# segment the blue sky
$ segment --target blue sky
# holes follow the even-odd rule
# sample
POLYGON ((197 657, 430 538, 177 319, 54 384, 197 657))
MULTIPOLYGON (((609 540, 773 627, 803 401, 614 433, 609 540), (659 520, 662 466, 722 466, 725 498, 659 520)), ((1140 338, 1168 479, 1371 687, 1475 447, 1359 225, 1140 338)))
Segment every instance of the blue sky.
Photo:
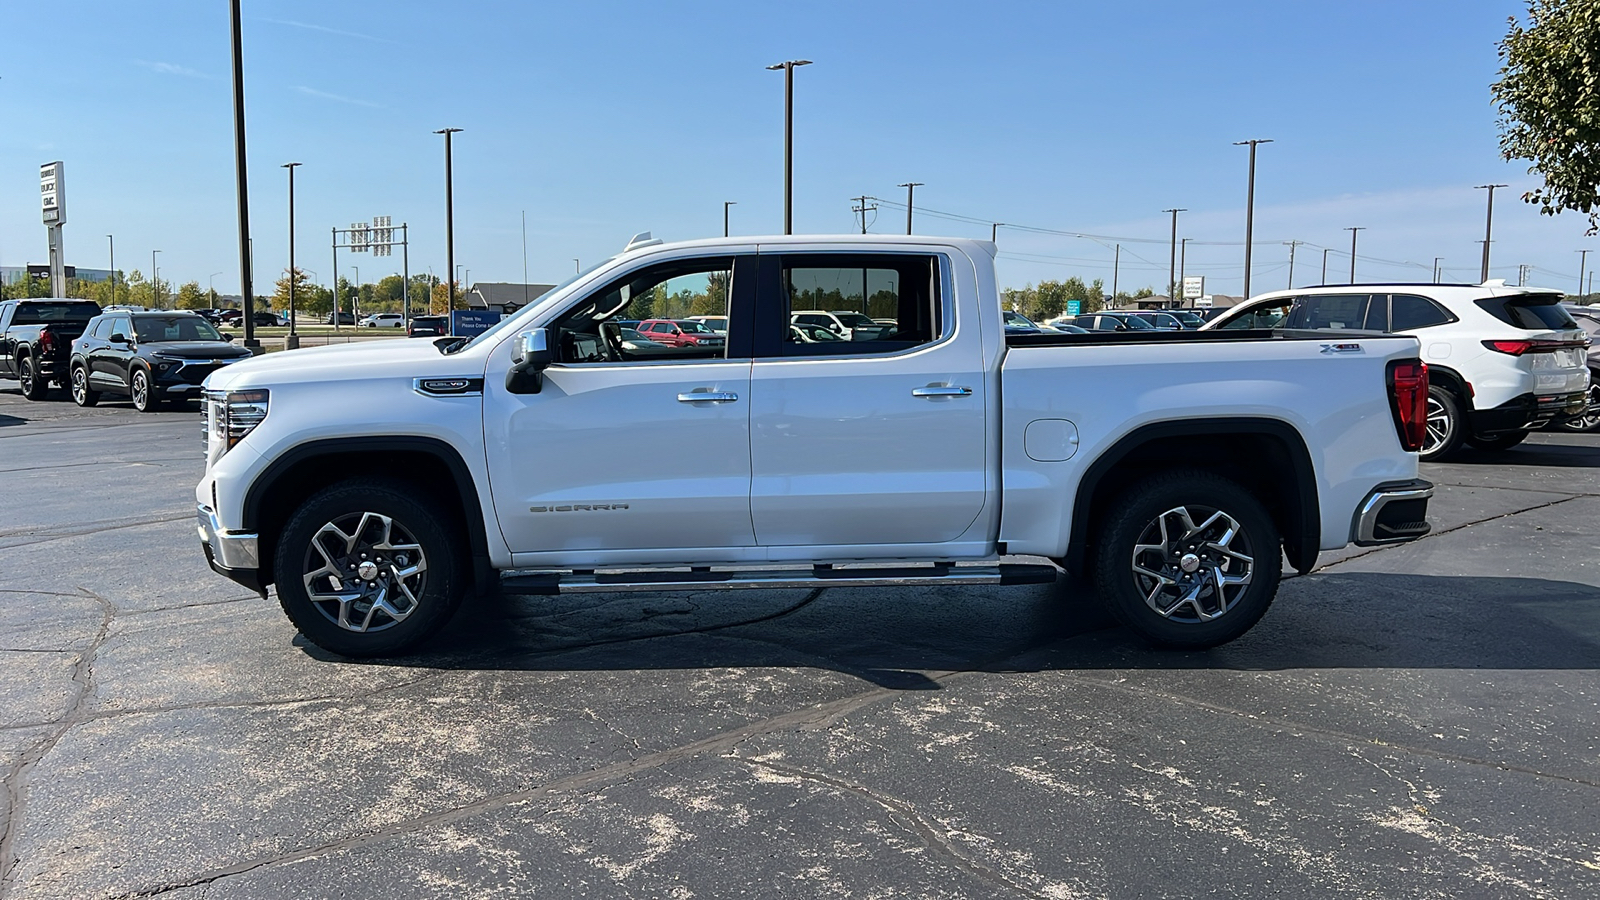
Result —
MULTIPOLYGON (((1349 226, 1361 226, 1359 280, 1428 280, 1434 256, 1453 280, 1477 280, 1486 181, 1513 185, 1496 196, 1494 276, 1516 280, 1518 263, 1536 266, 1530 282, 1574 289, 1586 218, 1540 216, 1517 195, 1535 183, 1523 164, 1501 161, 1488 86, 1498 71, 1495 43, 1524 5, 1513 0, 1049 3, 467 2, 244 0, 251 215, 259 293, 287 264, 286 161, 297 161, 298 261, 326 283, 331 271, 328 229, 385 214, 412 225, 412 269, 444 275, 443 148, 435 128, 465 128, 455 139, 456 258, 477 282, 523 280, 521 215, 526 211, 528 277, 550 282, 621 248, 631 234, 648 229, 669 240, 720 234, 724 200, 731 200, 734 234, 772 234, 782 229, 782 75, 763 66, 794 57, 816 61, 796 73, 795 231, 836 234, 857 229, 850 198, 864 193, 903 202, 902 181, 919 180, 918 209, 1105 237, 1095 240, 1000 228, 1001 281, 1009 286, 1075 274, 1112 281, 1112 244, 1125 237, 1121 287, 1165 284, 1170 207, 1181 207, 1189 273, 1208 276, 1208 290, 1237 294, 1242 284, 1246 151, 1232 141, 1268 137, 1258 160, 1254 291, 1287 285, 1287 240, 1300 240, 1294 283, 1315 283, 1328 246, 1330 282, 1348 277, 1349 226)), ((114 232, 119 268, 149 270, 150 249, 160 248, 162 276, 237 291, 238 265, 226 0, 57 1, 36 11, 34 40, 9 40, 0 82, 0 263, 43 262, 46 243, 38 208, 37 165, 59 158, 67 163, 67 262, 102 268, 114 232)), ((916 231, 987 238, 986 224, 918 215, 916 231)), ((400 262, 341 256, 369 281, 400 262)), ((904 209, 882 207, 872 230, 903 231, 904 209)))

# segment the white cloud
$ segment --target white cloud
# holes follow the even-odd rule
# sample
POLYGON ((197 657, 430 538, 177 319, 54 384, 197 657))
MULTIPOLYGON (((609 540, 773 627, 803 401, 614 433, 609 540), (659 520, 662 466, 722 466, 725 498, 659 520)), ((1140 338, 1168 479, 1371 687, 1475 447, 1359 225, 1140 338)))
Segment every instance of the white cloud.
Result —
POLYGON ((165 62, 141 60, 135 59, 134 64, 162 74, 168 74, 205 80, 209 80, 211 76, 201 72, 179 65, 165 62))
POLYGON ((384 38, 361 33, 345 31, 319 25, 292 20, 282 20, 267 18, 261 18, 257 20, 274 24, 314 31, 340 36, 355 38, 372 42, 391 44, 397 44, 398 42, 384 38))
POLYGON ((305 95, 347 104, 377 109, 385 109, 382 105, 363 100, 330 93, 303 86, 295 86, 295 90, 305 95))

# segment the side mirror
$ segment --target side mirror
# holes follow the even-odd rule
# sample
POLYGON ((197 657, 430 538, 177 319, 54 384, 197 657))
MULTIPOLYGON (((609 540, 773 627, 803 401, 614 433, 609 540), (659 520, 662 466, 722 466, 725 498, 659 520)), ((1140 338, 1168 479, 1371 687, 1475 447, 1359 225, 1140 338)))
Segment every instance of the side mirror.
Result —
POLYGON ((116 332, 111 335, 108 342, 115 344, 129 344, 128 336, 119 332, 116 332))
POLYGON ((537 328, 516 335, 512 363, 506 377, 506 389, 513 394, 536 394, 542 390, 542 371, 553 362, 553 354, 549 346, 549 334, 546 328, 537 328))
POLYGON ((220 336, 226 341, 230 342, 234 340, 236 336, 231 333, 225 332, 219 332, 220 336))

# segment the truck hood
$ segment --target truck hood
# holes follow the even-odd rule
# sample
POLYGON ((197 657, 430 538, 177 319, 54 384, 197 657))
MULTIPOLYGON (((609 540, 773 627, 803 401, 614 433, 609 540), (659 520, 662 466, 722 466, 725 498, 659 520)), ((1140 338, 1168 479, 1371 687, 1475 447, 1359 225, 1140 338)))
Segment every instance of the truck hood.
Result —
POLYGON ((482 357, 445 356, 430 340, 390 339, 270 353, 227 366, 209 375, 204 383, 207 390, 238 390, 279 385, 378 379, 391 377, 408 378, 482 374, 484 362, 482 357))

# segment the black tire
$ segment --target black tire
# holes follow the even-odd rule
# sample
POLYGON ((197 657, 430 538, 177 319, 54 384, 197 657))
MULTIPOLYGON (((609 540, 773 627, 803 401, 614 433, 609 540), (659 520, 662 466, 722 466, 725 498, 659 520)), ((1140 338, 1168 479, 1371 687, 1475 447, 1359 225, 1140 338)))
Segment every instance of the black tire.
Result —
POLYGON ((1586 433, 1600 430, 1600 370, 1590 370, 1591 384, 1587 395, 1588 405, 1584 413, 1579 416, 1556 422, 1552 427, 1557 430, 1572 433, 1586 433))
POLYGON ((1184 649, 1203 649, 1226 643, 1245 633, 1259 621, 1274 599, 1281 576, 1282 554, 1280 532, 1266 509, 1252 492, 1227 478, 1201 470, 1177 470, 1155 476, 1120 496, 1100 522, 1094 553, 1094 579, 1100 597, 1117 620, 1156 646, 1184 649), (1244 580, 1229 584, 1227 578, 1244 580))
POLYGON ((130 374, 129 387, 130 398, 135 409, 140 412, 152 412, 159 408, 160 402, 157 396, 157 390, 151 382, 149 371, 142 367, 134 367, 130 374))
POLYGON ((451 517, 412 486, 382 479, 351 479, 318 491, 299 506, 281 532, 274 562, 276 589, 282 609, 306 638, 323 649, 352 658, 397 655, 430 637, 448 621, 462 600, 465 550, 457 541, 451 517), (339 598, 352 571, 358 574, 351 592, 339 598))
POLYGON ((1439 385, 1430 385, 1427 403, 1427 428, 1420 459, 1427 462, 1445 460, 1459 449, 1466 432, 1466 424, 1459 398, 1452 391, 1439 385))
POLYGON ((1523 442, 1528 435, 1528 431, 1517 431, 1487 437, 1477 436, 1467 438, 1466 442, 1475 449, 1483 451, 1500 451, 1509 449, 1523 442))
POLYGON ((70 389, 73 400, 78 406, 86 408, 96 406, 100 397, 100 393, 88 387, 86 368, 82 365, 74 365, 71 370, 69 378, 70 389))
POLYGON ((23 396, 30 401, 38 401, 46 399, 49 389, 48 381, 38 376, 36 365, 31 355, 23 355, 17 361, 18 378, 23 396))

